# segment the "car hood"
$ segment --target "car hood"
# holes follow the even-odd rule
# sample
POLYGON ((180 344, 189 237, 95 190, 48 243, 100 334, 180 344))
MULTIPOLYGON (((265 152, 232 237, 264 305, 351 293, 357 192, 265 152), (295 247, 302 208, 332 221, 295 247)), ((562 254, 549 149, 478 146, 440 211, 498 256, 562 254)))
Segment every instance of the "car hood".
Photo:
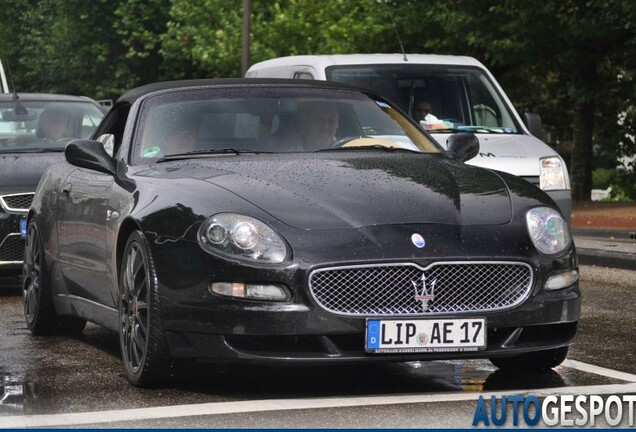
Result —
POLYGON ((300 229, 343 229, 377 225, 429 223, 459 225, 504 224, 511 220, 510 197, 505 183, 496 173, 462 164, 439 155, 424 155, 375 153, 362 155, 353 153, 343 154, 325 153, 321 154, 244 156, 204 159, 189 162, 175 169, 175 164, 156 165, 154 169, 163 170, 172 177, 195 177, 225 189, 246 200, 288 225, 300 229))
POLYGON ((0 153, 0 193, 9 193, 34 192, 38 184, 41 177, 48 166, 64 160, 64 152, 58 152, 32 153, 0 153))

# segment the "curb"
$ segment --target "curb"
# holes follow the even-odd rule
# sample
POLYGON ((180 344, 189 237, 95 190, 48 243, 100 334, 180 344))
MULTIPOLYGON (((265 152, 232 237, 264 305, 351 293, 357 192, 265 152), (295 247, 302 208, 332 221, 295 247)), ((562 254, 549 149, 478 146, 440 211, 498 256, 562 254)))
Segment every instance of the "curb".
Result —
POLYGON ((636 254, 618 252, 594 249, 582 248, 577 248, 578 263, 582 265, 590 265, 617 268, 636 271, 636 254))

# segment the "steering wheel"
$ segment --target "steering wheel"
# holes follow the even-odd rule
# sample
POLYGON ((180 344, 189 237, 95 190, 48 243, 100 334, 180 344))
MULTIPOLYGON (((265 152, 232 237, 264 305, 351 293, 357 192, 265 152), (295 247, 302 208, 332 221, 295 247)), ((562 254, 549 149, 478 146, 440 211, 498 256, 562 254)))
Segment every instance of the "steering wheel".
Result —
POLYGON ((69 137, 62 137, 64 138, 60 138, 53 142, 57 145, 67 144, 71 141, 77 138, 69 137))
POLYGON ((332 144, 331 143, 330 148, 341 147, 345 145, 349 142, 354 140, 363 138, 364 137, 357 135, 359 136, 349 136, 341 138, 337 140, 332 144))
POLYGON ((370 137, 355 137, 352 139, 350 139, 345 143, 340 146, 345 148, 352 147, 378 147, 397 148, 401 148, 400 145, 393 142, 378 138, 370 137))

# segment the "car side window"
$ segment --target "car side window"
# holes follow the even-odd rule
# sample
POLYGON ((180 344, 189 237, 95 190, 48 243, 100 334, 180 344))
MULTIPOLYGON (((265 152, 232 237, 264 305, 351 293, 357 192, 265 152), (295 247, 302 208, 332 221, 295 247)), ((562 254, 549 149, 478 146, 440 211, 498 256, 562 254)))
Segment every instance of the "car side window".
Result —
POLYGON ((112 155, 116 155, 122 143, 124 131, 130 107, 130 103, 123 103, 121 104, 116 104, 109 112, 94 135, 95 138, 104 144, 107 151, 112 155), (110 151, 111 142, 112 144, 112 154, 110 151), (110 135, 110 137, 104 137, 104 135, 110 135))

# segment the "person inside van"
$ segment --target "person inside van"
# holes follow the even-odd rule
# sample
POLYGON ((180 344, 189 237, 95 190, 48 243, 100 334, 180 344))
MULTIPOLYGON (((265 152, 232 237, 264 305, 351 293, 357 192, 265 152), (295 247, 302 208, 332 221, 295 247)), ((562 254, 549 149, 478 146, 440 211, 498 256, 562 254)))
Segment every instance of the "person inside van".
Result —
POLYGON ((431 103, 426 99, 419 99, 415 104, 413 110, 413 117, 418 123, 422 121, 429 121, 427 122, 438 120, 438 118, 434 115, 431 103))

